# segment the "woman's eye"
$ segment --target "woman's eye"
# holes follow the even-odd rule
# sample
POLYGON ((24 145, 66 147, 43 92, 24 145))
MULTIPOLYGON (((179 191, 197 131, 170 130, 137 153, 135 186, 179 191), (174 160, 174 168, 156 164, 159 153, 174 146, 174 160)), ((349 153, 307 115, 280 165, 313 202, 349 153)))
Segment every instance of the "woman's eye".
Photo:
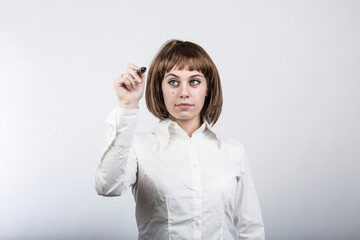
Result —
POLYGON ((174 80, 170 80, 168 83, 173 86, 177 86, 178 85, 178 81, 174 80))
POLYGON ((192 80, 189 82, 193 85, 197 85, 201 83, 199 80, 192 80))

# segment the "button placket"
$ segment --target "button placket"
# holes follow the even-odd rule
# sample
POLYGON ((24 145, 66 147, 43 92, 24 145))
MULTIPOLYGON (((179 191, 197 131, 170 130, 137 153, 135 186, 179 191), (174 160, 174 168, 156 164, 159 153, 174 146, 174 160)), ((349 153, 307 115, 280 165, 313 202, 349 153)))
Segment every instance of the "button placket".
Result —
POLYGON ((193 203, 193 207, 194 211, 193 213, 194 219, 192 229, 193 227, 193 235, 194 239, 201 239, 201 225, 202 207, 201 190, 202 192, 201 179, 201 174, 198 156, 197 154, 196 147, 195 143, 194 143, 191 138, 188 143, 188 146, 190 159, 191 169, 190 167, 192 177, 193 187, 194 192, 193 203))

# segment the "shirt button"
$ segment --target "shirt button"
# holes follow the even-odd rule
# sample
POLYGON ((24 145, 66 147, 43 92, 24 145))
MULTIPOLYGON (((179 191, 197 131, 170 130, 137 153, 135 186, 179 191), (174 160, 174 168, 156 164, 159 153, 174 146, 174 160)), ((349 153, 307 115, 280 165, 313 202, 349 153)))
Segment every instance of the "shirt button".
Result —
POLYGON ((196 196, 200 197, 200 192, 198 190, 196 193, 196 196))
POLYGON ((197 164, 193 164, 193 168, 196 168, 197 166, 197 164))
POLYGON ((197 227, 201 224, 197 221, 195 221, 194 225, 195 223, 195 227, 196 225, 197 227))

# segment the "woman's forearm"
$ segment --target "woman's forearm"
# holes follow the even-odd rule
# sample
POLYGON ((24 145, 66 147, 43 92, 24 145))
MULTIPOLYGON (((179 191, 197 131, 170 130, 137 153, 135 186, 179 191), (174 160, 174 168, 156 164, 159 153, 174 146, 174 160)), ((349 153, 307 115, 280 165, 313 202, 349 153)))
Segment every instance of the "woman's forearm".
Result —
POLYGON ((132 148, 132 144, 136 126, 138 109, 127 109, 117 106, 109 116, 107 122, 111 125, 107 137, 107 141, 102 155, 97 167, 95 182, 96 189, 99 195, 110 196, 118 196, 123 194, 129 186, 136 181, 136 172, 137 166, 135 154, 132 148))

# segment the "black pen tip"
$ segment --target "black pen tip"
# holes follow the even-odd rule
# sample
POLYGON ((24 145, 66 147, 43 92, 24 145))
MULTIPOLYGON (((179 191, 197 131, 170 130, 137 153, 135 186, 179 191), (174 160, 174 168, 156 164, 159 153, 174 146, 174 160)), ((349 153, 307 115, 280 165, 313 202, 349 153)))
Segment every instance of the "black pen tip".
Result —
POLYGON ((140 70, 141 73, 145 73, 146 71, 146 67, 141 67, 140 70))

